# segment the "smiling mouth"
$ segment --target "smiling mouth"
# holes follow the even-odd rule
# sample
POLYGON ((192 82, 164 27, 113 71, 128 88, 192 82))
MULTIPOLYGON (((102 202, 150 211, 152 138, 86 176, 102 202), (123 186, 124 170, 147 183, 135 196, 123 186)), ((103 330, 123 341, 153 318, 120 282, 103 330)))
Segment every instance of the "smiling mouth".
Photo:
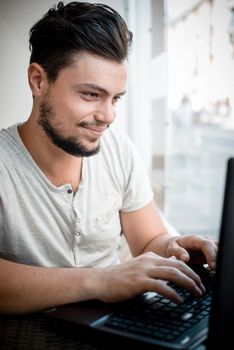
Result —
POLYGON ((91 136, 100 137, 102 135, 105 130, 106 130, 107 126, 103 126, 89 125, 81 125, 81 126, 85 132, 88 132, 86 133, 93 135, 91 136))

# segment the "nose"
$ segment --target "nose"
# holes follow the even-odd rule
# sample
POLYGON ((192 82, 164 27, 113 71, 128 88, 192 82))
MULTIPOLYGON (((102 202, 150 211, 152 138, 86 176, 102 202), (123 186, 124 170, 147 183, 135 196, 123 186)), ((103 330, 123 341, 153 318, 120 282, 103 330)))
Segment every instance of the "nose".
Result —
POLYGON ((96 120, 104 124, 110 124, 114 121, 116 114, 116 108, 114 104, 108 101, 109 102, 102 103, 99 107, 94 116, 96 120))

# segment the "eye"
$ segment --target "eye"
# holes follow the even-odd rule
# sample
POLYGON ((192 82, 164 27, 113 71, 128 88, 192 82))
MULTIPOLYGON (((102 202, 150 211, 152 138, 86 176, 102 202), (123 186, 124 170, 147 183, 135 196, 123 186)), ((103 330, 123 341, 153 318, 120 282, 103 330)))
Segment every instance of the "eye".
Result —
POLYGON ((121 96, 118 95, 114 97, 114 101, 115 103, 121 99, 121 96))
POLYGON ((82 94, 86 100, 95 100, 99 98, 99 94, 95 92, 91 92, 87 91, 86 92, 82 92, 82 94))

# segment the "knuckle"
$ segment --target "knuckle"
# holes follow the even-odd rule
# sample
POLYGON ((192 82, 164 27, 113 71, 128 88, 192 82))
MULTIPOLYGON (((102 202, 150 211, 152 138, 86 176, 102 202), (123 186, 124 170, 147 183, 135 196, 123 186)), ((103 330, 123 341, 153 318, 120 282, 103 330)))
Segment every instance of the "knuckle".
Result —
POLYGON ((177 268, 173 267, 169 267, 168 272, 170 278, 176 278, 178 276, 179 272, 177 268))
POLYGON ((186 265, 183 261, 179 260, 176 260, 176 264, 178 268, 182 270, 183 269, 184 270, 186 266, 186 265))
POLYGON ((151 259, 156 257, 156 254, 152 252, 146 252, 142 254, 143 259, 144 258, 151 259))

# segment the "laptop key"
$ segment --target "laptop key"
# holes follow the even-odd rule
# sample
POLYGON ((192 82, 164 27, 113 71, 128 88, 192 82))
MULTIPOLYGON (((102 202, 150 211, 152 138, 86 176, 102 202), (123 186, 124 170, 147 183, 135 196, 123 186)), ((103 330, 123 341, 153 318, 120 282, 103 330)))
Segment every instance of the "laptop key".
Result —
POLYGON ((183 314, 182 313, 181 318, 182 320, 186 321, 193 317, 195 315, 193 313, 187 312, 183 314))

